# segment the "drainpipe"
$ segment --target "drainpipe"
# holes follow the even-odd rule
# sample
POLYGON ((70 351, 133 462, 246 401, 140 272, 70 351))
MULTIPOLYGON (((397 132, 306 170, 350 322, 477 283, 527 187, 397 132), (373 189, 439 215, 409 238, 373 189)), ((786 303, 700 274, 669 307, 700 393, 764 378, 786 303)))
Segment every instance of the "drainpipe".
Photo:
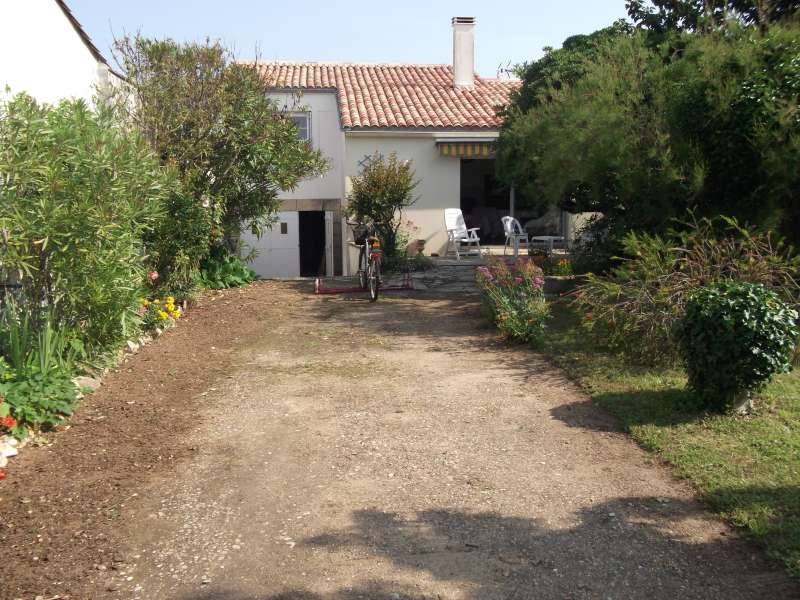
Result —
POLYGON ((510 188, 510 208, 509 212, 511 217, 515 217, 515 186, 512 184, 510 188))

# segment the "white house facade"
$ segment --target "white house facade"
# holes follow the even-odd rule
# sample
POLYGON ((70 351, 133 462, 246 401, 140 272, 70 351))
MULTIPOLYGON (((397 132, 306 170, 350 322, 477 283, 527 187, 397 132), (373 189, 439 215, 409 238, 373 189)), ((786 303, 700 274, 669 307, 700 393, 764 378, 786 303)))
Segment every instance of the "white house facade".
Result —
MULTIPOLYGON (((402 160, 411 160, 418 182, 416 203, 404 214, 412 240, 425 240, 425 253, 443 255, 447 242, 443 211, 447 208, 461 207, 468 227, 480 227, 482 241, 503 244, 501 217, 514 211, 510 190, 495 178, 494 145, 502 122, 496 110, 508 102, 509 95, 520 83, 516 80, 482 78, 474 73, 474 19, 470 17, 453 18, 453 65, 404 64, 260 63, 261 69, 277 101, 297 120, 299 133, 330 159, 330 171, 323 177, 303 182, 295 191, 281 195, 282 207, 278 223, 259 240, 249 235, 245 241, 259 252, 253 266, 262 277, 284 277, 349 274, 355 271, 356 252, 347 244, 350 233, 343 214, 351 178, 360 174, 366 160, 377 153, 386 156, 394 153, 402 160)), ((564 226, 556 213, 553 233, 564 233, 564 226)))
POLYGON ((117 77, 102 55, 92 42, 63 0, 3 0, 0 4, 0 97, 7 97, 6 87, 10 88, 10 95, 26 92, 41 102, 53 104, 64 98, 83 98, 90 104, 93 98, 117 77))

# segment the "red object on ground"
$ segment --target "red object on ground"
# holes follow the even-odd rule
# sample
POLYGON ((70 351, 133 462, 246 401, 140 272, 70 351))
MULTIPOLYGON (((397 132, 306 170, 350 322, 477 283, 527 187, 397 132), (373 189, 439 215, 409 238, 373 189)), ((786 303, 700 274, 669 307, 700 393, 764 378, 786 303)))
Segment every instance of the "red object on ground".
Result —
POLYGON ((4 480, 6 477, 6 471, 2 469, 0 469, 0 481, 4 480))
MULTIPOLYGON (((321 278, 315 279, 315 295, 326 294, 353 293, 365 293, 368 291, 359 287, 341 287, 337 288, 333 287, 325 287, 321 278)), ((410 273, 404 273, 401 285, 397 286, 380 286, 381 292, 390 291, 410 291, 415 290, 413 279, 410 273)))

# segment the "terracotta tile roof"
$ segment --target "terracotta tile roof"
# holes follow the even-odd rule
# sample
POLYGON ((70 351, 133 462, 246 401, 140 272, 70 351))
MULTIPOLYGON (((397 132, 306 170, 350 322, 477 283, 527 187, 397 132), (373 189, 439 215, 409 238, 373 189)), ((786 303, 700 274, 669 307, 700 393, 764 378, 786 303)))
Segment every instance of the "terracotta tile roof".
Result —
POLYGON ((262 73, 271 86, 277 89, 331 89, 337 92, 342 124, 345 128, 392 128, 491 129, 498 128, 501 121, 497 116, 497 107, 507 103, 510 91, 519 85, 519 81, 482 78, 476 76, 474 88, 453 89, 453 68, 449 65, 418 65, 303 63, 276 63, 261 63, 262 73))

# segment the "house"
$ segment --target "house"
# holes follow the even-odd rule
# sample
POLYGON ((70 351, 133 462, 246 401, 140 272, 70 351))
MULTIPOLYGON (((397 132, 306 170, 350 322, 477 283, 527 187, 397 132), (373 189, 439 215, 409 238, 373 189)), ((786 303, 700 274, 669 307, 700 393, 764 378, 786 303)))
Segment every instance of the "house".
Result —
POLYGON ((26 92, 41 102, 53 104, 64 98, 81 98, 91 103, 94 96, 121 80, 94 44, 63 0, 7 0, 0 3, 0 98, 7 97, 7 86, 12 94, 26 92))
MULTIPOLYGON (((452 18, 453 40, 453 65, 421 64, 348 64, 268 62, 259 64, 275 99, 290 114, 298 126, 298 134, 323 152, 330 160, 330 170, 322 177, 305 181, 294 191, 280 195, 282 204, 278 223, 259 240, 246 234, 244 242, 259 251, 252 265, 262 277, 278 277, 353 274, 357 255, 348 245, 349 229, 342 215, 350 179, 359 174, 365 161, 377 153, 411 160, 419 182, 416 202, 405 214, 413 224, 412 238, 425 240, 425 254, 443 254, 447 241, 443 217, 445 208, 461 207, 469 227, 480 227, 483 242, 503 244, 501 217, 510 213, 511 191, 495 179, 493 145, 498 136, 501 122, 496 109, 505 104, 519 81, 479 77, 474 70, 475 19, 469 16, 452 18)), ((564 226, 558 213, 551 226, 557 234, 564 226)))

